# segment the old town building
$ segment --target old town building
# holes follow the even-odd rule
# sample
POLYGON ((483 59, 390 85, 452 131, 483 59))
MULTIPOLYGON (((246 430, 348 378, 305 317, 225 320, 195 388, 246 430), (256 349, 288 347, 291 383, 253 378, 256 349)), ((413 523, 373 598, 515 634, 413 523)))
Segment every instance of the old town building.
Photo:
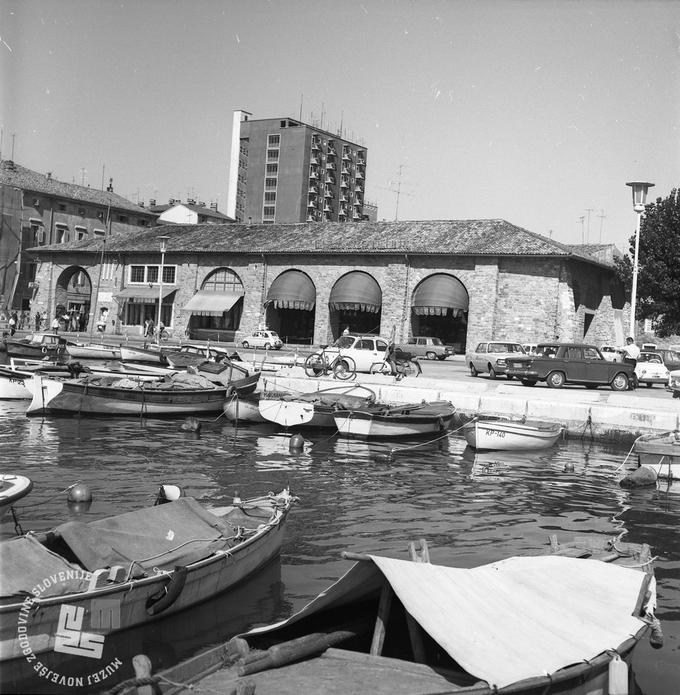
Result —
POLYGON ((84 275, 92 288, 91 315, 106 311, 110 319, 109 331, 140 334, 145 318, 158 319, 158 298, 162 296, 162 320, 174 336, 230 340, 265 323, 290 343, 328 343, 347 326, 353 331, 395 336, 398 341, 412 334, 437 336, 456 346, 458 352, 484 338, 530 342, 556 338, 621 344, 623 336, 625 298, 612 266, 572 246, 566 246, 502 220, 447 220, 431 221, 248 225, 236 224, 157 227, 126 234, 116 233, 105 239, 89 238, 32 250, 37 266, 37 291, 31 308, 50 313, 65 303, 73 276, 84 275))

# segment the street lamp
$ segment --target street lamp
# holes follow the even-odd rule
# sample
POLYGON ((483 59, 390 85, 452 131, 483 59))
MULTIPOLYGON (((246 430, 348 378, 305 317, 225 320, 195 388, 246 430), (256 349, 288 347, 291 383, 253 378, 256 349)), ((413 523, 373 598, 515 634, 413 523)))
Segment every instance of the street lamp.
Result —
POLYGON ((629 335, 635 339, 635 319, 636 307, 637 285, 638 265, 639 243, 641 220, 642 213, 644 212, 648 189, 654 186, 654 183, 635 181, 637 182, 629 182, 625 185, 632 187, 633 208, 637 215, 637 219, 634 256, 631 297, 630 328, 629 335))
POLYGON ((161 325, 161 315, 163 292, 163 277, 164 261, 166 249, 166 243, 170 236, 163 235, 158 237, 160 243, 161 263, 159 271, 159 298, 158 317, 156 329, 157 329, 157 345, 160 345, 161 325))

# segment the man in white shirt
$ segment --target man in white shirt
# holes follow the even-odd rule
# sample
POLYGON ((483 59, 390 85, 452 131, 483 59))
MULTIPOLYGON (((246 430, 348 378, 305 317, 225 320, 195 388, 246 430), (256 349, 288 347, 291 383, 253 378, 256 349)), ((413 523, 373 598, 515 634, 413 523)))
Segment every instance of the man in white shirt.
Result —
POLYGON ((637 360, 640 354, 640 350, 636 344, 635 345, 634 340, 631 336, 626 339, 626 345, 620 348, 623 355, 623 359, 624 363, 630 364, 634 367, 636 366, 637 360))

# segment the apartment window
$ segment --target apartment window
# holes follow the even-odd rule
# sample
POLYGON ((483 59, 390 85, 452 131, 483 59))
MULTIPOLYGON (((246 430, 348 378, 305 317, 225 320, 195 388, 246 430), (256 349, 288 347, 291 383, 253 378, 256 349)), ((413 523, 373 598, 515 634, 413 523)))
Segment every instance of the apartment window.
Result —
POLYGON ((201 289, 214 292, 243 292, 243 286, 239 277, 232 271, 228 269, 221 269, 212 273, 204 282, 201 289))
POLYGON ((264 199, 266 204, 267 203, 274 204, 276 201, 276 192, 265 192, 264 199))
POLYGON ((79 208, 78 210, 78 214, 81 216, 85 216, 85 209, 83 208, 79 208))
POLYGON ((124 215, 119 215, 118 218, 119 222, 123 223, 127 223, 128 221, 128 216, 124 215))
POLYGON ((149 225, 148 220, 144 219, 139 219, 139 226, 146 227, 149 225))
POLYGON ((279 158, 279 150, 277 149, 268 149, 267 152, 267 161, 270 162, 278 162, 279 158))
POLYGON ((96 215, 98 219, 103 220, 104 218, 104 212, 102 211, 97 211, 96 215))
POLYGON ((94 228, 93 233, 95 237, 101 238, 106 236, 106 234, 105 230, 101 229, 95 229, 94 228))
POLYGON ((44 228, 41 220, 30 220, 30 231, 31 245, 36 246, 40 245, 44 243, 44 228))
POLYGON ((68 242, 68 228, 65 224, 57 223, 56 228, 56 243, 60 244, 68 242))
MULTIPOLYGON (((129 284, 135 283, 140 284, 151 283, 153 284, 158 282, 160 265, 131 265, 129 271, 129 284)), ((163 284, 174 284, 176 275, 176 266, 163 265, 163 284)))
POLYGON ((268 147, 277 147, 277 149, 280 145, 280 135, 278 134, 271 134, 273 135, 268 135, 268 138, 267 143, 268 147))
POLYGON ((265 188, 268 189, 275 189, 277 186, 277 178, 269 177, 268 176, 265 180, 265 188))
POLYGON ((265 205, 263 208, 263 221, 273 221, 275 217, 275 206, 271 205, 265 205))
POLYGON ((62 203, 59 203, 57 207, 58 210, 61 211, 66 211, 66 204, 62 203))
POLYGON ((79 226, 75 226, 76 238, 77 240, 81 240, 87 237, 87 230, 85 227, 79 226))

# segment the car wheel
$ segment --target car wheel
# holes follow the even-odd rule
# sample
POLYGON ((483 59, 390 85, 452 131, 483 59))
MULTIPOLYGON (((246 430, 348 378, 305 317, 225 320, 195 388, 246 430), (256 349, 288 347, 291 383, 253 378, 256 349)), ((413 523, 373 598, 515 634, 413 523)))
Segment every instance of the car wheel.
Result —
POLYGON ((470 368, 470 372, 471 376, 475 377, 478 376, 479 372, 478 371, 475 367, 473 363, 471 362, 469 366, 470 368))
POLYGON ((511 380, 515 377, 513 375, 507 374, 506 375, 507 380, 511 380))
POLYGON ((250 347, 248 341, 243 340, 242 343, 243 348, 248 349, 250 347))
POLYGON ((564 373, 559 371, 554 371, 549 374, 546 380, 549 387, 554 388, 561 388, 565 383, 566 379, 564 373))
POLYGON ((426 353, 426 358, 429 360, 435 360, 437 356, 436 355, 434 352, 429 351, 427 352, 426 353))
POLYGON ((617 391, 626 391, 629 387, 629 380, 626 374, 622 372, 618 372, 612 380, 610 385, 612 390, 617 391))
POLYGON ((521 379, 521 383, 525 386, 527 386, 531 387, 535 386, 537 382, 535 380, 529 379, 521 379))
POLYGON ((494 379, 496 378, 496 372, 492 366, 490 365, 492 364, 488 364, 488 366, 489 378, 493 380, 494 379))
POLYGON ((263 347, 264 347, 265 350, 270 350, 271 348, 271 344, 268 342, 266 342, 263 347))

